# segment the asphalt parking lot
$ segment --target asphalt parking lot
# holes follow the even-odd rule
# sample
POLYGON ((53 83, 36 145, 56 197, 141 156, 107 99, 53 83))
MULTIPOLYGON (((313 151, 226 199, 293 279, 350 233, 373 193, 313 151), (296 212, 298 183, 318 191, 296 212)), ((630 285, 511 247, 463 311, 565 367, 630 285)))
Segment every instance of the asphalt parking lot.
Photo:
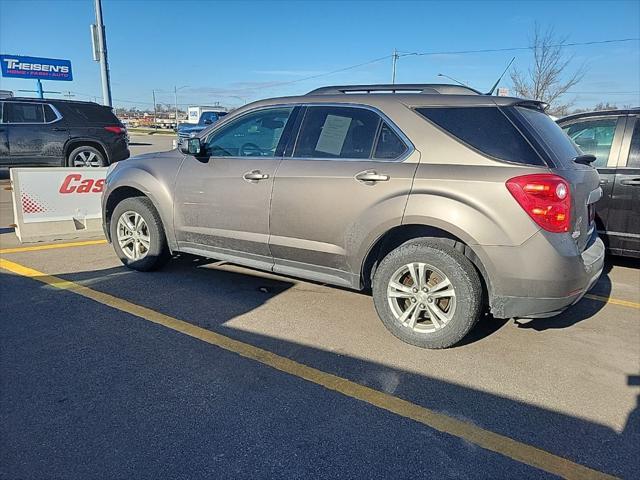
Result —
MULTIPOLYGON (((0 336, 0 479, 168 478, 578 478, 640 478, 640 263, 614 257, 589 297, 558 317, 524 322, 484 319, 463 345, 444 351, 427 351, 401 343, 381 326, 368 295, 191 257, 176 258, 162 271, 144 274, 124 269, 110 247, 99 239, 52 245, 19 245, 13 232, 8 184, 0 181, 0 290, 2 313, 0 336)), ((170 148, 172 137, 131 137, 133 154, 170 148)))

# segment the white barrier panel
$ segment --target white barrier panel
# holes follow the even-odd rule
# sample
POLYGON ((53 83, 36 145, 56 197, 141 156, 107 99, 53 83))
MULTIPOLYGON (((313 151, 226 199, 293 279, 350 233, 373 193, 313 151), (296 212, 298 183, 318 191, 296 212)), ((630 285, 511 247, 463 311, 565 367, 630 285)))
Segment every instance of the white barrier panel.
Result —
POLYGON ((101 194, 103 190, 107 168, 14 168, 10 170, 13 194, 13 205, 16 233, 21 242, 45 241, 102 235, 101 204, 101 194))

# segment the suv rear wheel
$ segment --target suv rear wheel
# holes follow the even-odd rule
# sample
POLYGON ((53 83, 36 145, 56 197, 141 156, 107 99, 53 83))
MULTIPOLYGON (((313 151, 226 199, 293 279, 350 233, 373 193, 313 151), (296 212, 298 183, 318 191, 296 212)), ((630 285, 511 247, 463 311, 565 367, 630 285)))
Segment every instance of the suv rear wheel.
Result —
POLYGON ((69 155, 67 161, 67 166, 72 167, 103 167, 107 165, 104 155, 97 149, 91 146, 86 145, 75 148, 69 155))
POLYGON ((394 250, 385 257, 376 271, 373 281, 373 296, 376 309, 383 323, 389 331, 402 340, 416 346, 435 349, 449 347, 459 342, 470 330, 479 318, 481 311, 482 289, 479 277, 474 267, 466 257, 450 246, 436 239, 422 239, 404 244, 394 250))
POLYGON ((116 252, 123 264, 132 269, 142 271, 154 270, 164 265, 170 257, 169 249, 167 244, 163 225, 158 213, 149 199, 144 197, 133 197, 121 201, 114 210, 110 224, 110 236, 116 252))

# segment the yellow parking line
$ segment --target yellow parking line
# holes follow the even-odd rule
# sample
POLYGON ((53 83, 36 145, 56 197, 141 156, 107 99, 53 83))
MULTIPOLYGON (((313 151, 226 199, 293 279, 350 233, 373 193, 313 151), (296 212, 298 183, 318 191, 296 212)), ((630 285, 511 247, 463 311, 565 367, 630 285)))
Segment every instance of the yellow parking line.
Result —
POLYGON ((586 294, 585 297, 589 299, 602 302, 631 308, 640 309, 640 303, 619 299, 606 297, 592 294, 586 294))
POLYGON ((24 252, 44 250, 65 248, 72 247, 86 246, 103 244, 107 243, 106 239, 102 239, 98 240, 93 240, 73 242, 31 246, 10 248, 0 249, 0 254, 7 254, 24 252))
POLYGON ((68 290, 102 304, 197 339, 318 385, 420 423, 437 430, 459 438, 522 463, 568 479, 610 479, 616 478, 546 451, 485 429, 473 424, 437 412, 386 393, 359 384, 349 380, 297 362, 269 351, 196 326, 186 322, 106 293, 100 292, 76 283, 43 273, 25 266, 0 258, 0 268, 22 276, 28 277, 57 288, 68 290))

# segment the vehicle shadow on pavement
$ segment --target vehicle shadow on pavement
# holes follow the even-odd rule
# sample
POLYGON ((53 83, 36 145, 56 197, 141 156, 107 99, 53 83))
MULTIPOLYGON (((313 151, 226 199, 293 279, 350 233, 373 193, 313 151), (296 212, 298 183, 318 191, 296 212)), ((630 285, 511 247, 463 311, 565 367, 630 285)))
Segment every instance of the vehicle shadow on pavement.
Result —
MULTIPOLYGON (((416 437, 415 430, 430 430, 422 425, 405 422, 380 410, 360 408, 351 414, 322 396, 302 407, 295 398, 305 397, 306 386, 294 393, 278 372, 264 374, 257 363, 248 371, 240 358, 225 360, 227 352, 199 342, 183 342, 162 336, 163 329, 145 330, 146 322, 124 322, 124 314, 77 296, 68 297, 69 304, 57 320, 44 313, 59 310, 60 295, 74 295, 43 286, 28 309, 12 299, 33 286, 28 279, 1 273, 4 318, 1 336, 4 392, 0 399, 3 411, 12 411, 0 428, 4 445, 3 472, 26 473, 13 468, 21 452, 29 452, 22 465, 43 466, 49 474, 74 472, 75 462, 104 464, 110 475, 125 477, 139 471, 168 478, 175 472, 192 472, 192 478, 205 471, 231 475, 240 471, 259 471, 267 456, 282 468, 298 468, 305 460, 319 469, 354 478, 403 472, 409 476, 430 471, 438 476, 469 474, 481 453, 470 447, 447 452, 447 461, 425 462, 420 449, 397 449, 397 441, 430 443, 440 441, 458 443, 450 438, 416 437), (241 408, 216 394, 217 404, 208 403, 193 410, 185 409, 191 392, 198 398, 208 398, 210 381, 203 377, 216 368, 233 369, 234 375, 224 383, 224 390, 238 390, 247 397, 241 408), (199 442, 215 442, 206 448, 225 452, 227 465, 201 450, 199 442), (188 457, 175 456, 175 444, 193 437, 188 457), (31 391, 46 388, 28 379, 45 376, 60 391, 31 391), (129 377, 128 355, 142 355, 145 350, 151 351, 134 365, 135 376, 129 377), (106 425, 94 426, 100 420, 85 416, 88 408, 111 420, 106 425), (40 445, 36 453, 29 443, 34 438, 50 438, 51 445, 40 445), (225 437, 216 444, 220 429, 237 429, 237 437, 225 437), (231 421, 220 411, 253 411, 231 421), (266 404, 264 395, 283 395, 285 399, 266 404), (267 452, 250 452, 264 442, 269 438, 267 452), (75 457, 59 457, 59 450, 74 450, 75 457), (146 439, 151 423, 156 433, 151 444, 146 439), (117 435, 118 449, 103 441, 117 435), (61 396, 80 398, 72 401, 57 399, 61 396), (242 451, 243 458, 235 458, 233 451, 242 451), (148 406, 164 405, 158 412, 148 406), (16 458, 5 456, 8 447, 16 458), (350 452, 346 457, 334 450, 350 452), (294 467, 286 462, 295 457, 294 467), (96 393, 96 383, 104 388, 96 393), (287 432, 282 438, 275 431, 287 432)), ((289 282, 220 270, 192 268, 203 262, 185 258, 154 274, 123 273, 122 267, 61 276, 300 362, 535 446, 596 469, 628 478, 637 478, 640 473, 636 448, 640 440, 640 412, 636 406, 621 433, 599 424, 495 394, 339 353, 225 326, 225 321, 253 310, 291 287, 289 282)), ((493 478, 526 478, 509 463, 492 471, 482 471, 493 478)), ((637 388, 638 376, 629 376, 629 386, 637 388)), ((296 477, 301 471, 291 470, 289 474, 296 477)))
MULTIPOLYGON (((549 451, 595 469, 629 478, 638 478, 640 467, 636 450, 640 440, 640 412, 637 405, 629 417, 621 434, 606 426, 503 396, 348 355, 343 352, 329 351, 279 338, 238 329, 228 325, 228 321, 262 306, 295 285, 268 274, 248 274, 213 268, 195 268, 211 264, 206 260, 184 257, 169 263, 165 269, 151 273, 137 273, 121 267, 59 275, 65 278, 227 336, 273 352, 296 361, 394 395, 417 404, 549 451)), ((55 348, 58 341, 63 356, 69 348, 81 349, 80 356, 91 355, 97 344, 88 349, 62 338, 59 329, 64 325, 52 325, 47 316, 39 323, 38 307, 53 311, 60 295, 68 294, 41 285, 41 300, 27 309, 7 301, 29 287, 30 280, 0 273, 6 298, 3 302, 7 317, 14 319, 2 327, 3 332, 9 330, 9 336, 1 335, 5 360, 35 362, 39 368, 55 368, 55 375, 80 375, 76 388, 82 389, 87 376, 105 373, 85 371, 82 363, 70 371, 46 364, 54 359, 29 358, 22 352, 10 352, 18 347, 9 341, 16 323, 25 322, 35 323, 33 334, 46 339, 47 348, 55 348)), ((123 313, 108 309, 100 315, 93 316, 72 305, 64 321, 70 321, 77 310, 77 323, 82 326, 88 323, 99 329, 113 328, 113 322, 104 322, 111 316, 119 318, 123 313)), ((391 453, 393 447, 373 463, 389 473, 396 462, 407 462, 406 451, 391 453), (378 464, 382 460, 388 461, 384 466, 378 464)), ((304 458, 315 455, 309 450, 327 448, 327 441, 320 446, 310 439, 310 445, 296 446, 295 441, 281 452, 275 447, 275 454, 289 455, 291 447, 304 458)), ((348 440, 355 459, 359 450, 367 448, 377 451, 359 431, 348 440)), ((63 423, 50 428, 65 430, 68 441, 73 442, 82 426, 63 423)), ((136 383, 126 386, 133 391, 126 392, 150 402, 156 401, 136 383)), ((132 425, 155 421, 162 424, 164 420, 128 412, 132 425)), ((579 312, 577 318, 582 319, 598 310, 589 301, 579 312)), ((119 404, 119 398, 98 398, 90 401, 105 402, 107 409, 119 404)), ((189 368, 202 357, 182 352, 189 368)), ((308 425, 304 428, 333 430, 337 425, 308 425)), ((112 395, 120 395, 125 390, 122 379, 113 379, 119 387, 112 395)), ((163 364, 163 349, 157 349, 153 363, 163 364)), ((629 375, 628 386, 637 389, 639 376, 629 375)), ((240 384, 248 379, 244 372, 230 388, 243 388, 240 384)), ((301 311, 300 321, 314 322, 309 312, 301 311)), ((211 356, 222 355, 222 350, 208 346, 211 356)), ((135 448, 144 449, 144 438, 137 438, 135 448)), ((90 302, 91 307, 103 312, 104 306, 90 302)), ((56 418, 42 419, 43 429, 56 418)), ((12 367, 5 362, 3 377, 12 367)), ((87 302, 78 295, 71 302, 87 302)), ((179 436, 187 434, 181 430, 170 434, 179 436)), ((12 424, 26 420, 14 417, 12 424)), ((332 438, 339 446, 344 439, 332 438)), ((255 408, 270 409, 269 405, 260 405, 255 408)), ((312 407, 322 411, 322 404, 312 407)), ((134 348, 123 344, 117 348, 134 348)), ((281 428, 298 428, 287 424, 281 428)), ((192 428, 188 425, 170 428, 192 428)), ((528 378, 521 378, 524 386, 528 378)), ((29 445, 20 445, 27 451, 29 445)))

